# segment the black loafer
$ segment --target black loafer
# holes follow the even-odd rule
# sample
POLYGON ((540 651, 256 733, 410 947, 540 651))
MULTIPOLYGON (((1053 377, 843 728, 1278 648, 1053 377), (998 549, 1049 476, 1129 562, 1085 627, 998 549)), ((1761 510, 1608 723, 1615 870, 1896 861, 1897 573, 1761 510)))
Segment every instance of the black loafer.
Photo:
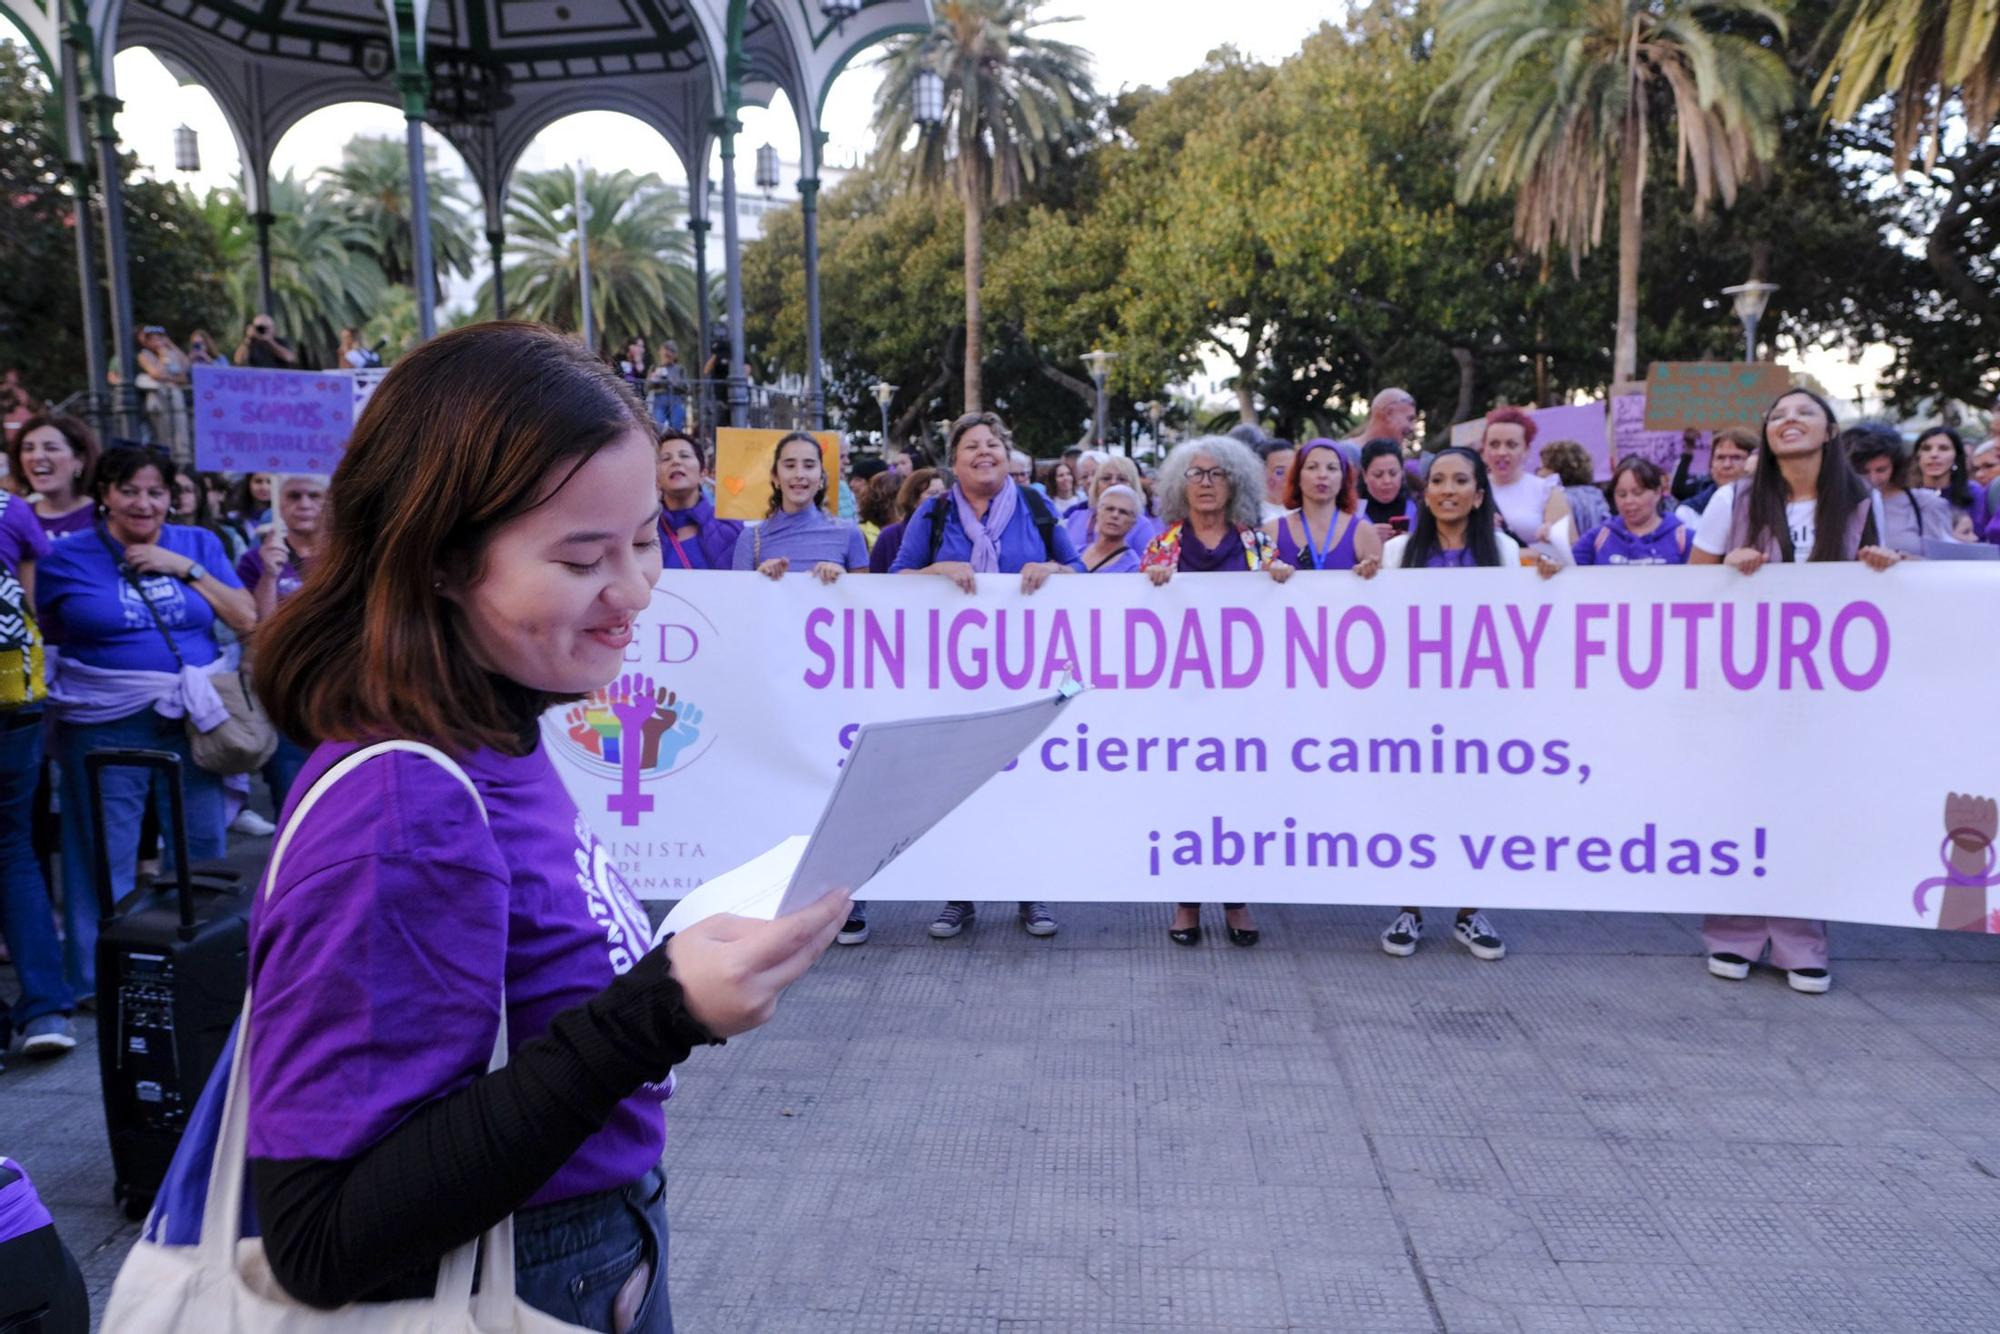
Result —
POLYGON ((1192 947, 1200 943, 1202 932, 1198 925, 1193 927, 1182 929, 1169 929, 1169 939, 1179 945, 1192 947))
POLYGON ((1231 926, 1228 930, 1228 937, 1232 945, 1246 948, 1255 946, 1260 941, 1260 931, 1254 928, 1240 930, 1231 926))

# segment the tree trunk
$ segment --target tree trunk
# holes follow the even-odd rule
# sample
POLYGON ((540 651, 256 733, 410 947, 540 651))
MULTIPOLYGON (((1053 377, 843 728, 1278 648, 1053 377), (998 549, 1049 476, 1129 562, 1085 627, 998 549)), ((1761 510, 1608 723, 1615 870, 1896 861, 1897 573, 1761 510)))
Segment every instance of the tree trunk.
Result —
POLYGON ((1624 128, 1620 163, 1618 284, 1613 373, 1613 384, 1635 381, 1638 367, 1636 335, 1639 297, 1638 289, 1643 225, 1644 160, 1638 116, 1644 113, 1636 107, 1628 112, 1624 128))
POLYGON ((1452 420, 1453 424, 1470 420, 1473 413, 1476 361, 1470 348, 1459 346, 1450 347, 1450 353, 1457 367, 1459 380, 1458 399, 1452 420))
POLYGON ((1254 398, 1254 379, 1258 366, 1258 355, 1264 324, 1259 320, 1253 320, 1245 336, 1244 350, 1237 360, 1237 375, 1235 384, 1240 424, 1260 426, 1259 417, 1254 398))
POLYGON ((961 157, 961 189, 964 205, 964 272, 966 337, 964 356, 964 413, 980 412, 983 406, 981 361, 983 355, 981 288, 983 277, 983 214, 986 200, 983 176, 975 154, 968 152, 961 157))

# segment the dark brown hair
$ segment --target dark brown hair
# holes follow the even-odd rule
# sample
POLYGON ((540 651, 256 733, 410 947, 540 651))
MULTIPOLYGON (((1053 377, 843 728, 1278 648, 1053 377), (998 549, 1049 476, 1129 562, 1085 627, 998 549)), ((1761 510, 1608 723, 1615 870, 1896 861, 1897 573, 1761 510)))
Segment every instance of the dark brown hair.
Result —
POLYGON ((256 689, 279 730, 303 742, 391 737, 429 741, 454 751, 517 748, 522 702, 473 660, 443 583, 476 583, 487 543, 497 528, 535 508, 600 450, 631 434, 652 441, 655 428, 618 376, 580 344, 538 325, 507 322, 473 325, 441 334, 399 359, 372 397, 332 478, 327 498, 332 519, 314 575, 257 633, 256 689))
POLYGON ((870 478, 858 489, 857 512, 861 521, 883 527, 893 524, 898 516, 895 503, 902 480, 892 473, 882 472, 870 478))
POLYGON ((1664 475, 1661 469, 1650 460, 1642 456, 1632 455, 1620 460, 1615 467, 1606 489, 1615 492, 1619 477, 1629 472, 1642 490, 1660 491, 1664 484, 1664 475))
POLYGON ((1590 486, 1594 484, 1594 462, 1580 443, 1569 440, 1559 440, 1544 444, 1540 454, 1540 462, 1554 473, 1563 486, 1590 486))
POLYGON ((1761 427, 1761 454, 1756 471, 1751 475, 1747 539, 1752 547, 1788 531, 1787 506, 1790 492, 1769 441, 1770 416, 1780 401, 1800 395, 1814 403, 1827 422, 1827 434, 1816 479, 1815 538, 1808 561, 1817 562, 1844 560, 1846 525, 1856 509, 1870 503, 1870 489, 1854 468, 1844 451, 1838 419, 1829 402, 1807 389, 1793 388, 1778 395, 1767 409, 1761 427))
POLYGON ((826 474, 823 445, 815 435, 801 431, 793 431, 783 436, 775 445, 770 467, 771 493, 766 517, 777 515, 783 508, 783 497, 778 482, 778 467, 783 449, 790 444, 802 441, 811 444, 822 471, 822 482, 814 498, 814 508, 823 510, 829 482, 826 474))
POLYGON ((11 474, 28 486, 21 458, 22 443, 30 432, 45 427, 52 427, 63 435, 72 451, 83 457, 84 467, 75 489, 79 496, 93 495, 95 465, 101 453, 101 447, 94 432, 85 421, 75 416, 41 413, 24 420, 7 444, 6 453, 11 474))

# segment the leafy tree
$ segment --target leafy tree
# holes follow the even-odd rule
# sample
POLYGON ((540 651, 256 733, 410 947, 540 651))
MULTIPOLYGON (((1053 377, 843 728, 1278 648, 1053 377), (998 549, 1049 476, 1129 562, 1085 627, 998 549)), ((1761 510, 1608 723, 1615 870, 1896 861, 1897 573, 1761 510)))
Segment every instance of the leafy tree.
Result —
POLYGON ((1518 238, 1536 255, 1559 246, 1580 257, 1601 239, 1605 206, 1615 183, 1619 199, 1618 232, 1619 274, 1613 376, 1629 380, 1637 373, 1637 320, 1650 140, 1671 121, 1681 177, 1692 174, 1697 215, 1716 198, 1733 203, 1739 184, 1775 155, 1778 119, 1797 94, 1783 64, 1771 51, 1745 36, 1715 30, 1706 20, 1712 15, 1747 15, 1784 32, 1782 15, 1760 0, 1445 0, 1440 31, 1457 67, 1444 92, 1458 97, 1456 125, 1464 140, 1459 197, 1512 193, 1518 238))
MULTIPOLYGON (((326 187, 310 187, 290 171, 270 183, 270 208, 276 219, 271 228, 272 316, 279 333, 292 341, 305 365, 332 365, 336 358, 341 328, 366 325, 382 304, 387 286, 368 226, 331 202, 326 187)), ((243 327, 258 310, 258 273, 255 231, 240 191, 212 191, 203 206, 212 230, 222 241, 226 263, 224 279, 236 317, 226 332, 217 332, 226 350, 233 351, 243 327)))
POLYGON ((1926 168, 1936 165, 1950 102, 1956 93, 1971 142, 1984 144, 2000 115, 2000 6, 1989 0, 1844 0, 1832 26, 1839 40, 1813 91, 1816 100, 1832 94, 1830 112, 1837 120, 1856 121, 1876 96, 1892 94, 1894 105, 1889 128, 1896 174, 1900 174, 1922 140, 1926 168))
POLYGON ((1013 202, 1085 133, 1094 92, 1087 54, 1078 47, 1041 35, 1040 0, 943 0, 929 32, 893 41, 883 59, 887 71, 878 95, 875 128, 884 156, 906 160, 912 178, 935 190, 952 185, 964 209, 964 402, 968 412, 982 406, 984 224, 989 208, 1013 202), (932 126, 914 123, 913 91, 921 74, 941 76, 944 87, 942 118, 932 126), (914 150, 903 153, 914 133, 914 150))
MULTIPOLYGON (((414 278, 408 154, 404 141, 380 136, 355 136, 343 148, 340 164, 319 171, 314 184, 325 191, 320 203, 337 209, 366 232, 372 251, 387 283, 407 286, 414 278)), ((478 253, 471 208, 459 176, 438 169, 435 149, 425 146, 428 220, 438 301, 442 300, 447 275, 469 276, 478 253)))
MULTIPOLYGON (((670 335, 691 348, 696 328, 692 240, 684 225, 686 209, 682 191, 663 184, 656 175, 585 170, 584 203, 590 214, 588 233, 592 326, 586 337, 595 348, 638 334, 653 340, 670 335)), ((517 317, 574 329, 580 316, 581 294, 574 230, 575 179, 568 169, 518 173, 512 184, 508 208, 506 279, 510 308, 517 317)), ((479 305, 491 310, 490 277, 480 290, 479 305)))

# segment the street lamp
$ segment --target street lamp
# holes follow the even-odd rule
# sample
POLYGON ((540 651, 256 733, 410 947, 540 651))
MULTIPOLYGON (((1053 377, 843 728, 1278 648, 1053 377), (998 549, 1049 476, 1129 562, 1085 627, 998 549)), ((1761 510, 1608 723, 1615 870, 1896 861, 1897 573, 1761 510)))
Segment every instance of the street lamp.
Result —
POLYGON ((1723 288, 1724 294, 1733 297, 1734 311, 1745 329, 1745 360, 1754 363, 1757 359, 1757 326, 1768 305, 1771 294, 1778 290, 1778 285, 1766 282, 1753 280, 1742 284, 1723 288))
POLYGON ((920 69, 914 77, 912 87, 914 118, 919 126, 932 128, 942 124, 944 117, 945 86, 942 76, 932 69, 920 69))
POLYGON ((771 144, 765 144, 756 151, 755 178, 756 186, 768 197, 779 183, 779 159, 777 150, 771 144))
POLYGON ((1163 447, 1161 439, 1161 424, 1168 405, 1160 401, 1151 401, 1144 405, 1150 421, 1152 436, 1156 457, 1163 447))
POLYGON ((879 381, 872 385, 871 389, 880 409, 882 425, 882 439, 884 450, 888 447, 890 438, 889 423, 889 409, 898 387, 885 381, 879 381))
POLYGON ((1095 349, 1083 356, 1096 389, 1095 397, 1093 442, 1096 447, 1102 448, 1104 443, 1106 408, 1105 386, 1110 362, 1116 359, 1116 355, 1099 349, 1095 349))
POLYGON ((575 166, 573 211, 575 216, 578 262, 578 276, 581 301, 581 336, 585 346, 594 350, 591 290, 587 242, 587 224, 591 217, 591 209, 585 198, 585 164, 580 158, 575 166))
POLYGON ((200 171, 200 162, 197 131, 184 124, 175 130, 173 136, 175 169, 186 174, 200 171))

